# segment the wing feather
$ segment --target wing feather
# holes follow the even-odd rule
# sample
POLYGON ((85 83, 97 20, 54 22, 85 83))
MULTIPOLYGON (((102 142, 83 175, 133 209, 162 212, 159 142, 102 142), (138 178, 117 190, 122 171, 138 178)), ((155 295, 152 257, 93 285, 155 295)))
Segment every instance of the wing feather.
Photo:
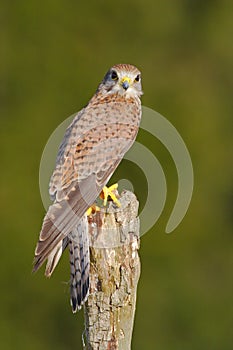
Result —
POLYGON ((56 202, 50 206, 48 211, 44 219, 38 242, 35 250, 34 271, 37 271, 57 244, 67 236, 77 224, 90 206, 92 205, 100 193, 102 189, 107 183, 110 177, 121 160, 122 159, 118 159, 108 165, 108 169, 105 171, 100 170, 97 174, 93 174, 81 181, 81 183, 72 184, 72 189, 66 196, 66 198, 59 202, 56 202))
MULTIPOLYGON (((94 110, 87 112, 85 108, 79 112, 67 130, 59 149, 56 163, 56 167, 50 181, 50 194, 55 201, 50 207, 44 219, 35 253, 34 266, 34 272, 38 269, 48 257, 52 251, 58 251, 60 255, 61 243, 76 226, 87 210, 94 202, 122 159, 126 151, 130 148, 137 134, 138 126, 118 122, 108 125, 99 121, 90 125, 87 122, 88 113, 94 113, 94 110)), ((88 115, 93 120, 95 115, 88 115)))

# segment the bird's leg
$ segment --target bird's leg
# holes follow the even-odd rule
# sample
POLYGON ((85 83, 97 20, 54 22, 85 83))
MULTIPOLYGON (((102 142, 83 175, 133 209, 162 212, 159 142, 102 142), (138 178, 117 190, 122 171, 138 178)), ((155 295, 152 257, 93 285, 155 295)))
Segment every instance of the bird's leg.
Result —
MULTIPOLYGON (((100 198, 103 199, 103 205, 106 206, 107 204, 108 197, 110 197, 113 202, 119 207, 121 206, 120 202, 117 197, 118 195, 117 189, 118 187, 118 183, 114 184, 109 187, 105 186, 101 192, 100 194, 100 198)), ((86 212, 87 216, 89 216, 96 213, 96 212, 100 211, 100 209, 97 205, 93 204, 91 207, 90 206, 86 212)))
POLYGON ((116 184, 114 184, 109 187, 105 186, 102 191, 100 195, 100 199, 101 198, 104 200, 103 205, 106 206, 107 204, 108 197, 110 197, 113 202, 119 207, 121 206, 120 202, 117 197, 118 193, 117 190, 118 186, 117 182, 116 184))

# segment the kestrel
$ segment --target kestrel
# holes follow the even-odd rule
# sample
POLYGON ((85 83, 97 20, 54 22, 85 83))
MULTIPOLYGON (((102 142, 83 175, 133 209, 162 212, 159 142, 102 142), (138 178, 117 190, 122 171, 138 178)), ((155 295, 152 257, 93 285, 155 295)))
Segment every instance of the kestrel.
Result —
POLYGON ((43 222, 35 252, 34 265, 33 271, 37 271, 47 258, 45 275, 49 277, 53 272, 65 248, 69 245, 71 276, 70 287, 72 311, 75 312, 82 307, 88 296, 89 290, 89 268, 90 262, 89 251, 87 211, 104 189, 105 202, 110 193, 105 186, 125 154, 132 145, 138 132, 141 116, 141 103, 140 98, 142 94, 141 79, 141 73, 135 66, 127 64, 119 64, 113 66, 107 73, 98 87, 96 92, 89 102, 76 116, 66 131, 58 152, 55 169, 50 180, 49 191, 51 197, 54 202, 49 208, 43 222))

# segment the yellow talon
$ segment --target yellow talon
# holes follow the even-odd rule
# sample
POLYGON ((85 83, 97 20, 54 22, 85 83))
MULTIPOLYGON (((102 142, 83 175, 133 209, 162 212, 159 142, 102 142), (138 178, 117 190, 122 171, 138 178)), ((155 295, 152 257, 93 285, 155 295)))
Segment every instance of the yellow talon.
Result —
POLYGON ((98 206, 94 205, 91 206, 91 208, 90 206, 86 212, 86 215, 89 216, 92 214, 97 212, 101 210, 100 209, 98 206))
MULTIPOLYGON (((118 186, 117 182, 116 184, 114 184, 109 187, 105 186, 102 191, 99 197, 103 199, 103 205, 106 206, 107 204, 108 197, 110 197, 113 202, 119 207, 121 206, 121 204, 117 197, 118 193, 117 190, 118 186)), ((93 204, 91 207, 90 206, 86 212, 86 215, 89 216, 99 211, 100 211, 100 209, 97 205, 93 204)))
POLYGON ((108 196, 110 197, 115 204, 119 207, 121 206, 120 202, 117 198, 116 195, 118 186, 117 182, 116 184, 114 184, 109 187, 105 186, 102 191, 102 194, 101 199, 102 197, 104 201, 103 204, 105 207, 107 204, 108 196))

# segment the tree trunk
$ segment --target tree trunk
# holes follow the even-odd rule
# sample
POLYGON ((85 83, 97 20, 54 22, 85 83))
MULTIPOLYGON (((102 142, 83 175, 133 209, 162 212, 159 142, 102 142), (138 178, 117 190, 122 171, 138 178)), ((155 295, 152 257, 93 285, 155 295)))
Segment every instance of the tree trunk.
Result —
POLYGON ((139 245, 139 228, 138 207, 138 202, 134 194, 128 191, 124 191, 120 196, 121 208, 116 208, 111 201, 108 208, 101 208, 101 210, 89 218, 89 227, 91 263, 90 278, 90 294, 84 308, 85 320, 85 338, 84 350, 105 350, 109 349, 130 350, 133 328, 136 303, 136 295, 137 285, 140 274, 140 262, 138 253, 139 245))

